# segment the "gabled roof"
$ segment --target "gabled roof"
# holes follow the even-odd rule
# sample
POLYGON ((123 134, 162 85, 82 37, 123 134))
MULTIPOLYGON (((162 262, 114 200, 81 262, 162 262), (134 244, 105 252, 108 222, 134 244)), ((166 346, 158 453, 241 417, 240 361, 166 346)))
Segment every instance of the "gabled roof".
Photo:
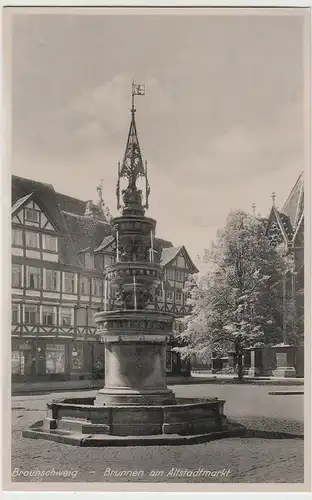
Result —
POLYGON ((115 239, 113 235, 111 234, 112 235, 105 236, 103 240, 100 245, 96 248, 94 250, 95 252, 99 252, 99 251, 103 250, 109 246, 113 243, 114 243, 115 239))
POLYGON ((289 241, 290 237, 289 236, 289 224, 287 224, 287 220, 285 218, 281 218, 283 214, 280 214, 275 205, 273 205, 269 216, 267 220, 266 227, 266 233, 267 235, 269 231, 271 226, 272 221, 276 223, 279 229, 285 244, 289 241), (287 230, 286 232, 286 227, 284 226, 287 226, 287 230))
POLYGON ((180 251, 182 247, 183 246, 180 246, 178 247, 165 248, 162 250, 161 259, 161 265, 164 266, 168 264, 177 256, 180 251))
POLYGON ((303 217, 304 207, 304 182, 303 173, 301 173, 281 210, 278 210, 274 204, 272 208, 266 225, 266 233, 268 233, 272 221, 275 220, 280 230, 286 244, 292 242, 296 236, 298 229, 303 217))
POLYGON ((31 180, 16 176, 12 176, 12 203, 14 208, 22 205, 26 199, 32 198, 54 224, 57 229, 60 233, 60 259, 61 263, 80 267, 81 263, 78 257, 72 240, 70 236, 65 217, 60 209, 54 189, 52 185, 31 180))
POLYGON ((33 193, 29 193, 29 194, 17 200, 16 201, 12 207, 12 215, 16 213, 24 204, 26 202, 33 196, 33 193))
POLYGON ((286 201, 284 205, 281 210, 284 215, 288 217, 290 223, 292 228, 292 231, 295 232, 299 221, 303 212, 304 208, 304 176, 302 172, 297 180, 286 201))
POLYGON ((197 268, 190 257, 184 245, 181 246, 168 248, 164 248, 162 251, 160 263, 163 266, 169 265, 180 253, 182 253, 186 261, 189 265, 191 270, 194 272, 198 272, 197 268))

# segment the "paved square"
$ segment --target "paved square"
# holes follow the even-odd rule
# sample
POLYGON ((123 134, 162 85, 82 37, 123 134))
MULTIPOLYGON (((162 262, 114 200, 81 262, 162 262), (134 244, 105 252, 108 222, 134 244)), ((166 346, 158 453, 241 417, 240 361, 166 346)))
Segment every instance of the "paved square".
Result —
MULTIPOLYGON (((79 448, 48 441, 27 439, 21 436, 21 432, 24 428, 45 416, 45 404, 53 398, 62 397, 69 394, 62 393, 45 395, 17 396, 12 398, 12 481, 61 482, 199 482, 236 483, 240 482, 281 483, 294 483, 303 482, 303 441, 300 437, 303 433, 303 395, 268 395, 271 391, 290 391, 289 387, 252 385, 202 384, 183 386, 179 385, 172 387, 178 397, 196 396, 201 397, 217 396, 226 400, 225 413, 230 419, 242 423, 248 428, 258 432, 251 437, 224 439, 203 444, 186 446, 166 446, 107 448, 79 448), (278 440, 273 432, 286 433, 284 437, 280 435, 278 440)), ((72 392, 76 396, 84 394, 93 395, 96 391, 72 392)))

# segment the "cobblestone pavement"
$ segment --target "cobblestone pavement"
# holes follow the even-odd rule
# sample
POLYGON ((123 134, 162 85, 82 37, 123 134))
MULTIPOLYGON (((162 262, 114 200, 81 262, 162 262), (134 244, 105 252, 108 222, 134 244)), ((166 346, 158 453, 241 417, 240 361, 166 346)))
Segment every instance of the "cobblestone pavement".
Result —
MULTIPOLYGON (((45 404, 53 398, 69 396, 65 393, 37 396, 17 396, 12 398, 12 481, 59 482, 122 482, 193 482, 236 483, 240 482, 277 483, 294 483, 303 482, 303 440, 299 438, 303 433, 303 395, 269 395, 269 392, 287 390, 283 387, 263 386, 191 385, 173 387, 178 397, 194 396, 203 397, 216 396, 226 400, 225 413, 232 420, 243 423, 246 427, 255 431, 253 437, 229 438, 203 444, 184 446, 171 446, 87 448, 80 448, 48 441, 22 438, 21 430, 45 416, 45 404), (130 471, 132 475, 117 476, 114 471, 130 471), (272 431, 289 434, 277 439, 272 431), (37 476, 29 475, 36 472, 37 476), (132 471, 138 471, 135 476, 132 471), (204 471, 211 471, 210 475, 204 471)), ((76 397, 84 394, 93 395, 95 391, 70 393, 76 397)))

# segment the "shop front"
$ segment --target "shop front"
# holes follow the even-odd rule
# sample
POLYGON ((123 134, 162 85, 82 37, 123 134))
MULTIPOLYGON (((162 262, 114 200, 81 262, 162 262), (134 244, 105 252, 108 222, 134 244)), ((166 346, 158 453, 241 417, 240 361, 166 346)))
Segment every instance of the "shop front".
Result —
POLYGON ((83 340, 74 342, 72 339, 59 339, 30 338, 23 340, 13 338, 11 356, 11 366, 12 380, 17 382, 59 380, 76 380, 104 378, 104 347, 102 343, 94 341, 92 342, 83 340))

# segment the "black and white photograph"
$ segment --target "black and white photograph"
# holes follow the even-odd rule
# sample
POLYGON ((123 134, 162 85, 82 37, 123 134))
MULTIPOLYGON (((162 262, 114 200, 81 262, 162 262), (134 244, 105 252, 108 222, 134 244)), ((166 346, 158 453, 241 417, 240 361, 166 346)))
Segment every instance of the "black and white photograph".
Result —
POLYGON ((4 461, 6 482, 10 490, 41 491, 124 488, 155 491, 231 491, 231 484, 238 491, 310 491, 310 443, 310 402, 311 391, 310 268, 310 8, 108 8, 8 7, 4 9, 4 56, 6 156, 2 190, 8 202, 3 289, 7 302, 2 319, 6 339, 3 354, 5 401, 3 405, 5 432, 11 438, 4 461))

